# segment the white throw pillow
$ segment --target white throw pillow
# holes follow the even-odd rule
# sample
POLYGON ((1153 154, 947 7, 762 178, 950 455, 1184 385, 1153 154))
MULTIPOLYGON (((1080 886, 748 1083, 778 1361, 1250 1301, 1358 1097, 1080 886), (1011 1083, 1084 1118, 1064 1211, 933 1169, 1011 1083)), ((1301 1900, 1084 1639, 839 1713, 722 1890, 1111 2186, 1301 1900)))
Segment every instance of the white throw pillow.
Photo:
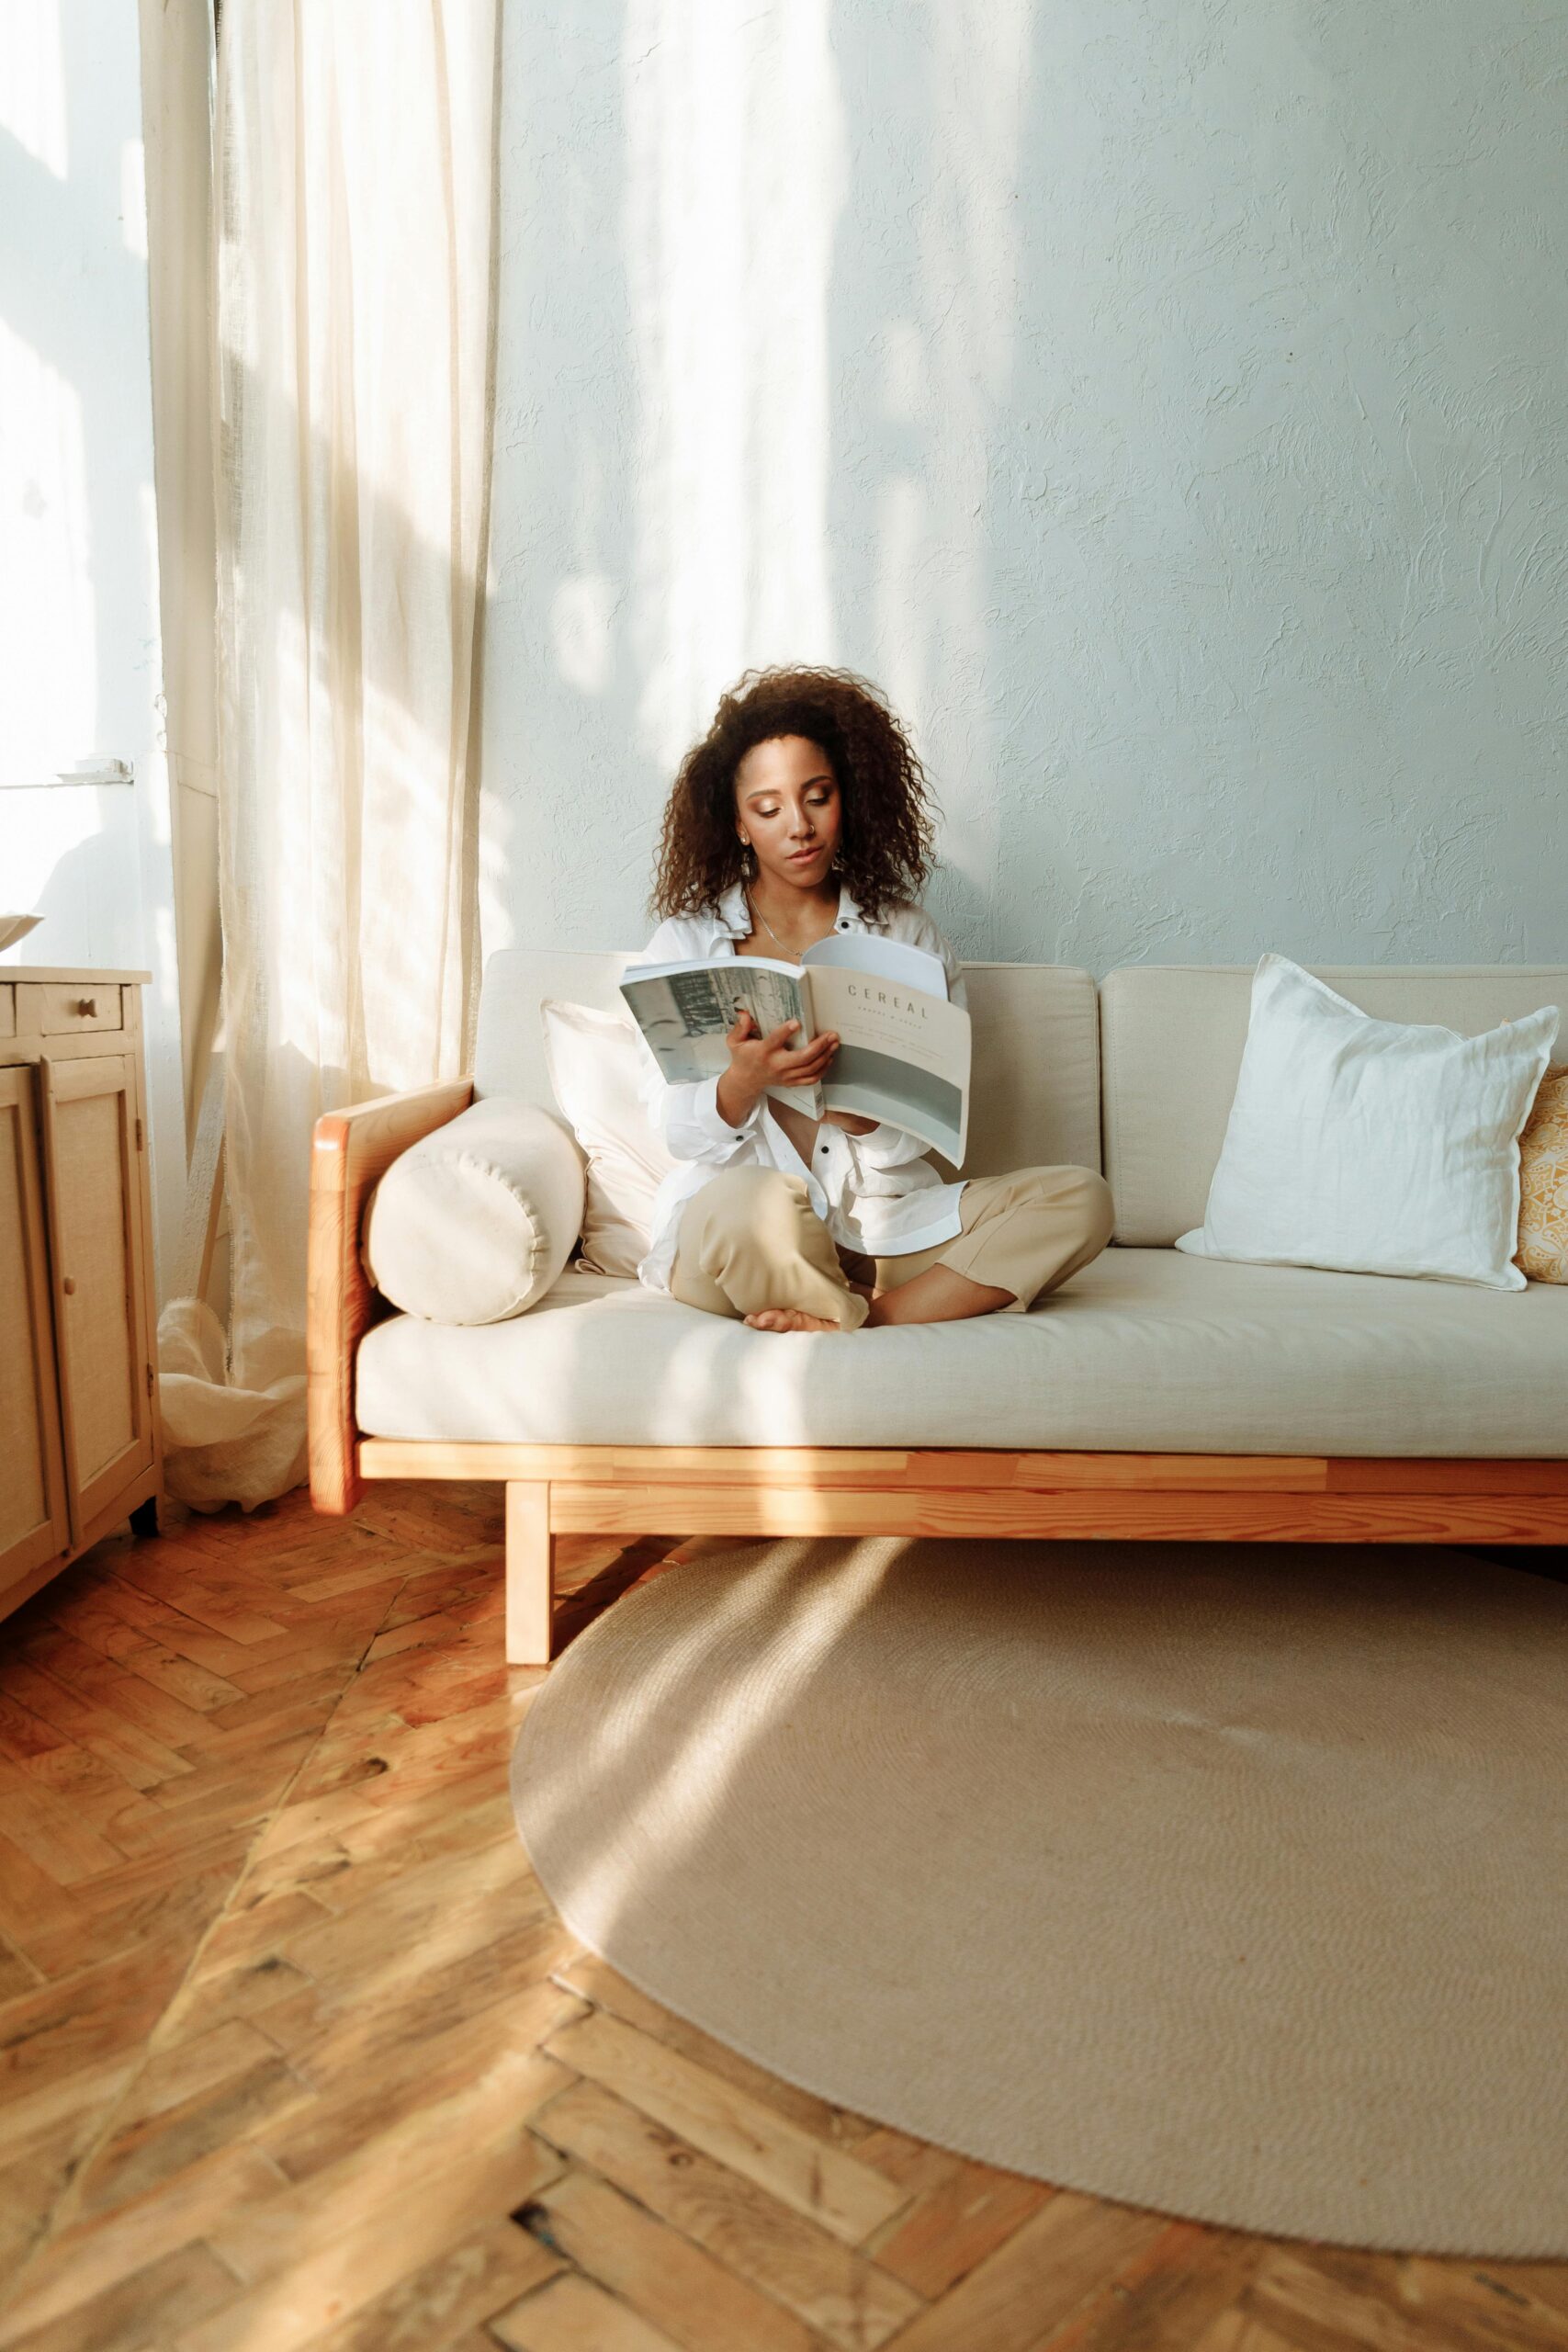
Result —
POLYGON ((1248 1034, 1203 1225, 1177 1238, 1177 1250, 1214 1258, 1440 1279, 1506 1289, 1523 1289, 1527 1278, 1513 1261, 1520 1204, 1519 1137, 1551 1057, 1562 1013, 1552 1005, 1468 1039, 1441 1025, 1398 1023, 1371 1017, 1292 960, 1272 952, 1262 956, 1253 976, 1248 1034))
POLYGON ((637 1089, 643 1067, 640 1034, 628 1013, 624 1016, 567 1001, 547 1000, 541 1005, 547 1061, 555 1098, 589 1163, 581 1253, 576 1262, 582 1271, 633 1277, 648 1250, 656 1193, 665 1176, 678 1165, 653 1127, 637 1089))
POLYGON ((387 1168, 368 1196, 361 1224, 360 1260, 368 1280, 404 1312, 441 1324, 482 1324, 510 1318, 532 1306, 558 1279, 577 1240, 583 1207, 584 1172, 570 1135, 545 1111, 520 1099, 487 1097, 404 1150, 387 1168))

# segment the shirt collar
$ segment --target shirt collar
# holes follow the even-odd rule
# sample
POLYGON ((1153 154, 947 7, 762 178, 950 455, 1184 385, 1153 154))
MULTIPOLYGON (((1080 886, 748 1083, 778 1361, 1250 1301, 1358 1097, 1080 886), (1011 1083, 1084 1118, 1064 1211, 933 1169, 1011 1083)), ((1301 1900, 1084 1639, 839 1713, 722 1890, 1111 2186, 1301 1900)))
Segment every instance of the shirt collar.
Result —
MULTIPOLYGON (((732 940, 748 937, 753 928, 743 883, 738 882, 722 894, 716 904, 716 915, 720 925, 732 940)), ((863 913, 846 883, 840 883, 839 910, 834 927, 840 933, 873 931, 882 926, 873 924, 863 913)))
POLYGON ((840 883, 839 912, 834 928, 840 932, 865 932, 874 928, 863 914, 847 884, 840 883))

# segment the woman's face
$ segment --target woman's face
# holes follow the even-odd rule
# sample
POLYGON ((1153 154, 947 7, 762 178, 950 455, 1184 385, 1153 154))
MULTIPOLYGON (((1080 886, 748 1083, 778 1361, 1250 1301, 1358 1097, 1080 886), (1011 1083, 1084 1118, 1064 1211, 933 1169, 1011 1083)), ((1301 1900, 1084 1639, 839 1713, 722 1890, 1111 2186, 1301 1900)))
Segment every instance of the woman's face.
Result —
POLYGON ((797 888, 815 888, 827 878, 842 833, 842 802, 832 767, 820 746, 801 736, 778 737, 751 747, 738 764, 735 785, 737 831, 754 851, 760 870, 783 884, 797 888))

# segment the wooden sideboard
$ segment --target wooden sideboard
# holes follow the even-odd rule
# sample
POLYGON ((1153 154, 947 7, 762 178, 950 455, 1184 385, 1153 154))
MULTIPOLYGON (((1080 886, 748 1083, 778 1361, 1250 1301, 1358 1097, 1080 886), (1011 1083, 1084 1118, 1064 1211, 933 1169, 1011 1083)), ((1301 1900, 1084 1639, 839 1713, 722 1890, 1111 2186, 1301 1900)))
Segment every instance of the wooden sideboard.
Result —
POLYGON ((0 1618, 129 1516, 139 1532, 155 1532, 164 1463, 154 1363, 156 1320, 141 988, 150 972, 0 965, 0 1618))

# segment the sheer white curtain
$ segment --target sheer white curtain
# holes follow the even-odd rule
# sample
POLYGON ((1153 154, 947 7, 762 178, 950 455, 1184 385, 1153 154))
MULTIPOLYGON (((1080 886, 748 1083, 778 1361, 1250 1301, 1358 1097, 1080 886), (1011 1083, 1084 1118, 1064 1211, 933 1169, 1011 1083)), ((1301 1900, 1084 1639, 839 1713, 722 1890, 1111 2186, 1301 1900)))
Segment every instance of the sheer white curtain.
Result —
POLYGON ((311 1128, 320 1113, 460 1073, 470 1053, 478 992, 477 789, 471 725, 489 492, 499 21, 494 0, 225 0, 220 41, 215 155, 220 876, 232 1313, 227 1348, 212 1310, 191 1298, 169 1302, 159 1321, 161 1387, 169 1491, 199 1510, 234 1499, 249 1508, 303 1479, 307 1198, 311 1128))

